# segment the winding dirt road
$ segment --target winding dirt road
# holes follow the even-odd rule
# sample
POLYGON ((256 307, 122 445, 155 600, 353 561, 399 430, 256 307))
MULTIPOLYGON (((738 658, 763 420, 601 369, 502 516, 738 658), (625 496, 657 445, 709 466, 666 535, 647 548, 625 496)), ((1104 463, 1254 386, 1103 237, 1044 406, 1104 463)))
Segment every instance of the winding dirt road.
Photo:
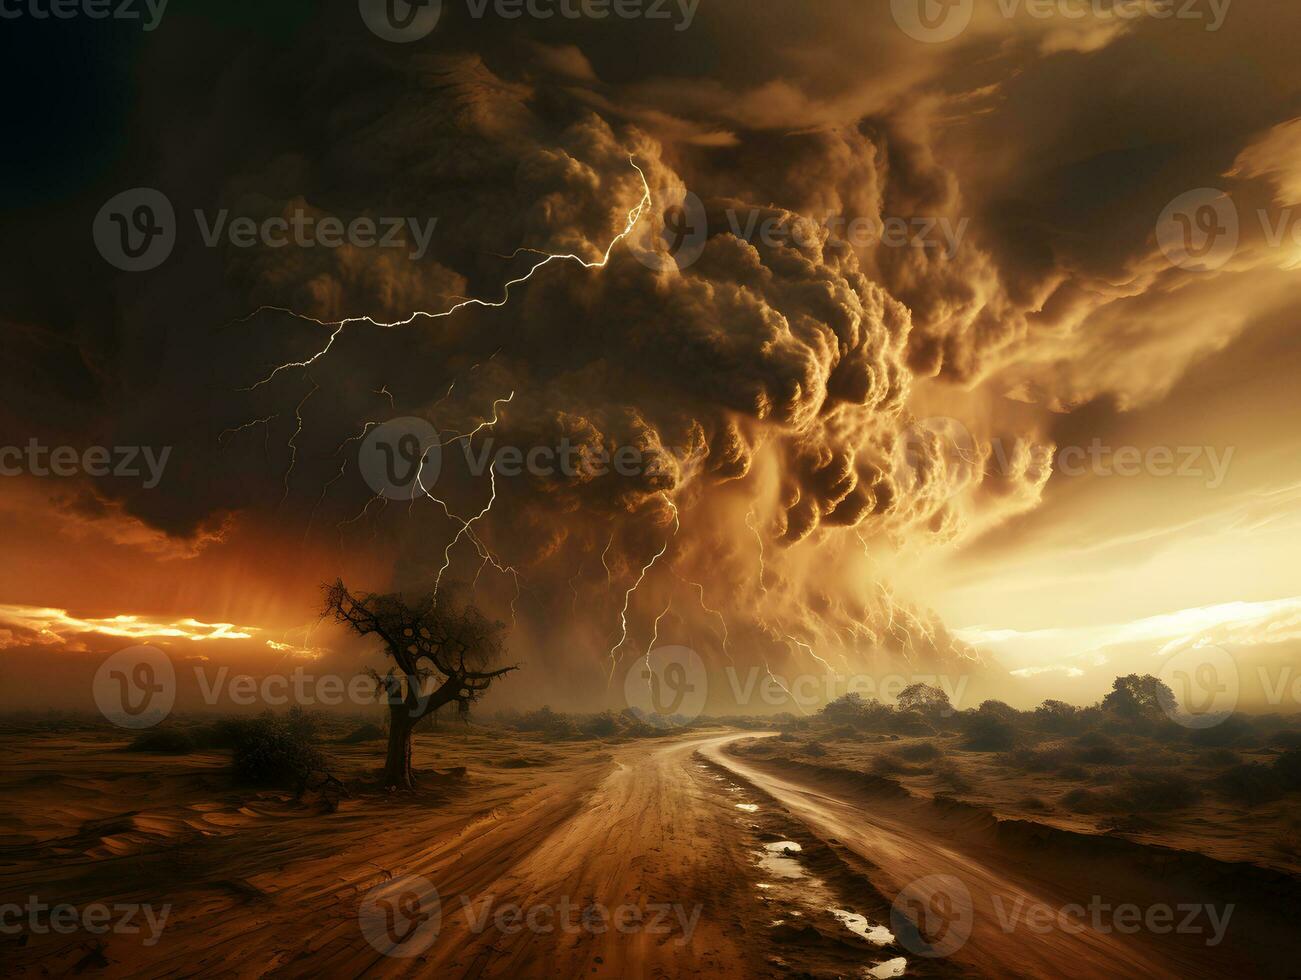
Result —
MULTIPOLYGON (((784 770, 727 750, 753 734, 730 732, 590 747, 550 747, 564 757, 537 769, 513 768, 496 755, 432 798, 350 801, 337 814, 313 814, 212 795, 211 771, 190 760, 181 775, 144 779, 137 761, 109 751, 91 761, 100 778, 81 781, 100 810, 79 832, 26 850, 0 867, 0 905, 33 893, 75 903, 113 900, 170 905, 166 929, 155 944, 142 944, 137 937, 34 934, 0 938, 0 956, 22 973, 56 975, 92 968, 105 976, 319 976, 353 975, 483 977, 780 977, 849 962, 864 976, 935 975, 1121 977, 1221 977, 1234 960, 1187 939, 1090 929, 1036 931, 1024 922, 1008 925, 1021 909, 1086 904, 1105 875, 1133 901, 1152 901, 1151 881, 1126 880, 1045 848, 1017 850, 946 819, 929 804, 908 799, 880 800, 809 772, 784 770), (788 895, 839 884, 835 900, 886 922, 888 904, 918 878, 933 882, 908 908, 920 915, 935 902, 936 875, 959 881, 966 898, 943 909, 960 942, 944 958, 928 959, 895 919, 899 945, 802 926, 831 910, 831 898, 808 899, 805 914, 788 895), (764 842, 794 835, 805 840, 804 860, 816 849, 823 864, 779 900, 762 861, 764 842)), ((4 770, 14 787, 42 786, 43 771, 36 765, 4 770)))

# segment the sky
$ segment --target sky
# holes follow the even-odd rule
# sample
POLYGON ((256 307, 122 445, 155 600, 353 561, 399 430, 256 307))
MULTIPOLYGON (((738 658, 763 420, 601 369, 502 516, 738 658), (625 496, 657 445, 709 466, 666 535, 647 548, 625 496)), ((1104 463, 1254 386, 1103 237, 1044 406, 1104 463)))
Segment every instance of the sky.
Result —
POLYGON ((321 584, 467 597, 506 624, 511 659, 525 667, 489 695, 491 707, 622 708, 622 675, 657 643, 692 648, 709 673, 712 709, 735 708, 721 673, 866 678, 960 678, 964 699, 1096 701, 1119 673, 1172 673, 1222 650, 1235 666, 1248 708, 1295 711, 1290 672, 1301 649, 1301 591, 1293 568, 1301 525, 1296 267, 1301 256, 1301 111, 1294 51, 1301 10, 1284 0, 1033 4, 1005 0, 627 5, 628 16, 504 17, 499 5, 446 1, 419 37, 387 40, 369 8, 202 2, 167 11, 153 29, 119 21, 18 22, 7 70, 47 79, 13 111, 0 266, 0 465, 0 708, 87 707, 95 668, 114 651, 143 642, 202 672, 354 671, 382 662, 375 649, 319 621, 321 584), (172 230, 138 266, 114 237, 162 198, 172 230), (439 454, 415 492, 388 485, 405 438, 439 454))

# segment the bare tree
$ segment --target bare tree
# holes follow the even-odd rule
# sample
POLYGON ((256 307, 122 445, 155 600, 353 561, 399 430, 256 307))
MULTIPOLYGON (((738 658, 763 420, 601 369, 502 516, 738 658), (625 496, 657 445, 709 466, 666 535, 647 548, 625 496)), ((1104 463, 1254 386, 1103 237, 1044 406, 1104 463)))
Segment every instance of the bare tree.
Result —
POLYGON ((395 664, 385 676, 373 675, 387 696, 390 711, 388 744, 384 776, 384 786, 409 789, 415 785, 412 764, 412 733, 417 723, 445 705, 455 703, 463 715, 494 681, 517 669, 518 665, 493 669, 502 657, 504 624, 488 620, 475 606, 451 601, 445 592, 440 601, 430 594, 410 603, 401 596, 349 592, 341 580, 331 585, 324 586, 325 604, 323 615, 347 625, 360 636, 378 636, 395 664))

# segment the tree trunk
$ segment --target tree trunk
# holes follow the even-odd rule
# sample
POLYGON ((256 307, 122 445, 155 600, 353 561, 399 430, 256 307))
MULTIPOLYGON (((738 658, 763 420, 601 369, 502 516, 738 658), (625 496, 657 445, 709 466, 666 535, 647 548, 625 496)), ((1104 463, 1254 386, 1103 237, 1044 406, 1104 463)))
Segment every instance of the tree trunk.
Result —
POLYGON ((390 722, 385 769, 383 781, 385 788, 394 788, 402 790, 414 789, 414 779, 412 767, 412 735, 414 724, 409 717, 409 711, 405 704, 398 703, 390 705, 390 722))

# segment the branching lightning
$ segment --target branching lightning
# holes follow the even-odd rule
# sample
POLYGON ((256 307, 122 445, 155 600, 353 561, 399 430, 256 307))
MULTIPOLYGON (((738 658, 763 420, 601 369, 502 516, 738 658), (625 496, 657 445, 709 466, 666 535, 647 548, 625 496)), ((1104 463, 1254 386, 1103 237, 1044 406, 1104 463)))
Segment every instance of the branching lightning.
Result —
MULTIPOLYGON (((499 308, 507 306, 516 287, 523 286, 544 268, 554 263, 574 263, 585 269, 605 268, 618 245, 629 236, 652 206, 652 193, 646 174, 631 155, 628 160, 642 182, 642 196, 628 212, 624 226, 596 261, 573 253, 550 253, 535 249, 518 249, 515 256, 529 252, 539 256, 525 273, 505 283, 499 300, 458 297, 456 303, 440 311, 417 311, 400 320, 386 323, 366 314, 328 322, 284 307, 262 306, 239 322, 247 322, 265 312, 278 312, 331 330, 323 346, 308 357, 275 366, 266 376, 240 391, 251 392, 270 384, 282 374, 297 369, 306 372, 311 381, 310 369, 327 356, 350 325, 364 323, 383 329, 398 329, 423 318, 432 320, 447 318, 468 307, 499 308)), ((460 525, 444 552, 444 562, 436 577, 435 596, 444 573, 450 568, 452 548, 463 538, 469 538, 483 560, 475 577, 475 583, 488 563, 514 577, 516 588, 511 608, 513 618, 521 588, 519 572, 493 555, 472 527, 490 513, 497 500, 496 470, 490 468, 491 497, 481 512, 467 520, 455 515, 444 501, 434 496, 421 480, 424 464, 423 457, 416 478, 420 493, 439 504, 448 518, 460 525)), ((302 410, 307 401, 321 389, 313 379, 312 387, 295 408, 296 429, 288 442, 290 461, 283 479, 284 489, 281 504, 288 498, 291 478, 298 459, 298 439, 304 428, 302 410)), ((500 417, 500 407, 513 401, 516 392, 493 402, 493 415, 469 432, 449 439, 443 447, 464 439, 467 443, 484 430, 496 425, 500 417)), ((636 584, 626 593, 621 622, 624 630, 620 645, 627 636, 627 613, 632 594, 668 546, 668 541, 643 569, 636 584)), ((326 483, 308 518, 308 530, 330 487, 346 473, 346 456, 335 476, 326 483)), ((333 454, 338 457, 349 444, 362 440, 380 422, 366 421, 360 433, 344 440, 333 454)), ((388 497, 372 496, 356 516, 337 525, 338 529, 364 519, 377 499, 385 506, 388 497)), ((219 442, 240 431, 260 424, 268 426, 276 414, 222 432, 219 442)), ((386 384, 374 392, 387 398, 390 406, 396 412, 396 400, 386 384)), ((457 384, 454 379, 438 405, 450 398, 457 384)), ((676 535, 679 526, 677 508, 673 505, 676 535)), ((612 577, 603 555, 608 584, 612 577)))

